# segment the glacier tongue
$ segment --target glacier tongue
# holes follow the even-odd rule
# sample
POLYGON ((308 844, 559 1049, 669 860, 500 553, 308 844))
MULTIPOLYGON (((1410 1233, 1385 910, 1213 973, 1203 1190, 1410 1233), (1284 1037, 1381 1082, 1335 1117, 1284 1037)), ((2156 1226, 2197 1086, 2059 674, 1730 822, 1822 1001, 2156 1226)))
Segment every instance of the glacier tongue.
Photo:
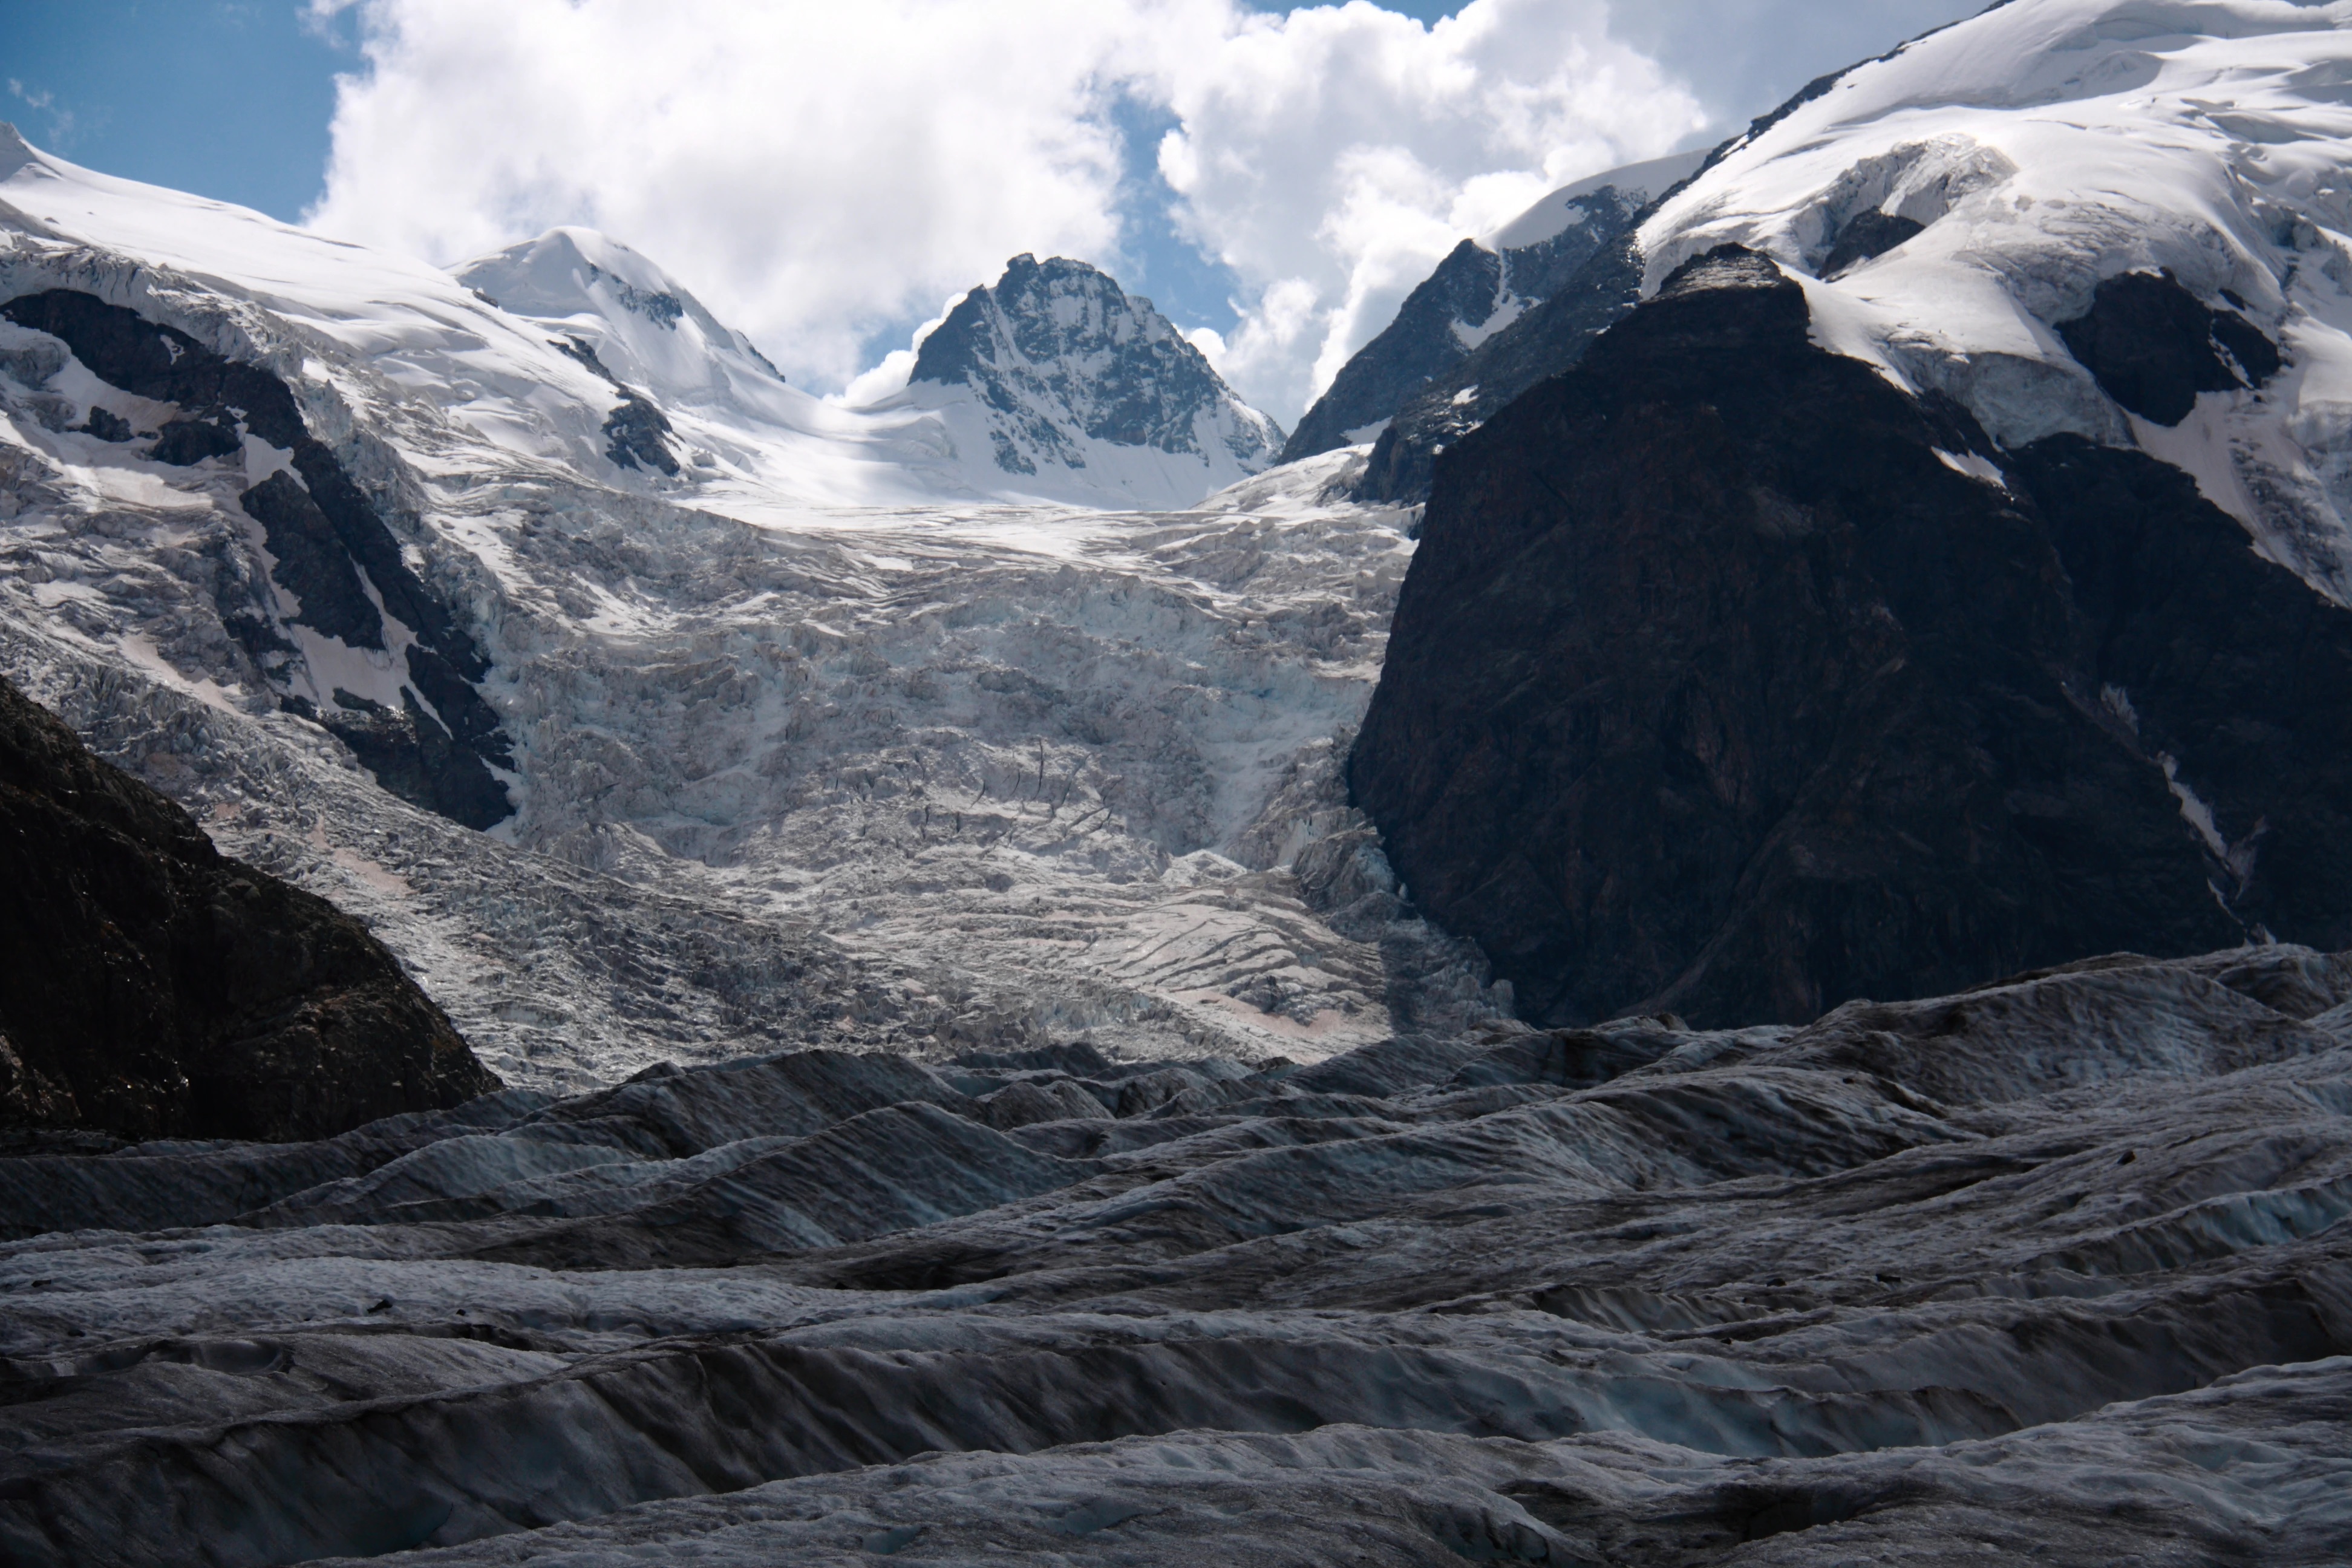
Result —
POLYGON ((1307 1068, 1116 1064, 1077 1048, 940 1062, 813 1050, 636 1079, 562 1101, 520 1089, 303 1145, 163 1144, 0 1160, 0 1362, 13 1392, 0 1445, 0 1540, 26 1564, 182 1563, 193 1530, 218 1562, 293 1562, 351 1553, 421 1563, 1066 1562, 1518 1562, 1635 1564, 2014 1562, 2339 1564, 2352 1538, 2352 964, 2273 946, 2167 963, 2122 957, 1927 1002, 1850 1005, 1808 1027, 1696 1032, 1662 1020, 1378 1045, 1307 1068))

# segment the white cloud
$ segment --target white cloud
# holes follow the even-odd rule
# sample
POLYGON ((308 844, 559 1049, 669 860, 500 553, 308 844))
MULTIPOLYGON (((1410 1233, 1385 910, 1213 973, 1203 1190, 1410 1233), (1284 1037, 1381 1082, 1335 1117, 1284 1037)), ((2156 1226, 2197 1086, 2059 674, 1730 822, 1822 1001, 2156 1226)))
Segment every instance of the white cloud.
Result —
POLYGON ((1182 200, 1179 216, 1189 233, 1255 289, 1220 368, 1263 405, 1292 418, 1354 350, 1386 324, 1402 299, 1460 238, 1495 227, 1549 191, 1585 174, 1664 153, 1706 122, 1700 105, 1643 55, 1611 37, 1605 0, 1478 0, 1431 28, 1361 0, 1253 21, 1169 64, 1170 101, 1182 122, 1161 144, 1160 170, 1182 200))
POLYGON ((1360 0, 1268 17, 1227 0, 807 0, 760 6, 714 0, 357 0, 366 68, 341 79, 327 188, 310 220, 324 230, 456 262, 562 222, 602 227, 662 264, 807 384, 838 388, 866 369, 865 346, 878 329, 922 318, 1020 252, 1073 255, 1119 270, 1125 153, 1112 113, 1122 92, 1172 111, 1178 125, 1157 151, 1182 230, 1239 279, 1237 328, 1199 339, 1245 395, 1287 421, 1445 250, 1569 178, 1663 151, 1700 126, 1700 107, 1643 54, 1610 37, 1605 0, 1475 0, 1432 29, 1360 0))

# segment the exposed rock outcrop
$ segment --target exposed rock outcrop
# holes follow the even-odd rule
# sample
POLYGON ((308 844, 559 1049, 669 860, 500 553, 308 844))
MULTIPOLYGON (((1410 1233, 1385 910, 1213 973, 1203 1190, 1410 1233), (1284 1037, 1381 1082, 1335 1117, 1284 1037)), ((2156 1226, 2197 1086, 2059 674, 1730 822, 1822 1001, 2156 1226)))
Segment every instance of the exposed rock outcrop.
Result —
MULTIPOLYGON (((1351 357, 1289 437, 1280 458, 1285 463, 1380 435, 1402 408, 1420 404, 1424 390, 1442 378, 1446 389, 1408 424, 1455 417, 1469 402, 1480 402, 1481 381, 1495 384, 1496 395, 1482 401, 1489 413, 1532 381, 1512 381, 1511 359, 1483 355, 1477 370, 1457 377, 1452 373, 1557 294, 1591 290, 1583 271, 1595 257, 1619 249, 1654 195, 1688 172, 1697 160, 1691 154, 1636 166, 1557 193, 1484 243, 1465 238, 1406 299, 1390 325, 1351 357), (1454 395, 1466 388, 1471 397, 1456 404, 1454 395)), ((1385 474, 1366 483, 1375 494, 1416 499, 1426 474, 1411 482, 1385 474)), ((1384 466, 1398 461, 1392 441, 1384 466)))
MULTIPOLYGON (((490 667, 471 633, 412 568, 397 539, 332 447, 312 436, 287 384, 265 367, 227 359, 184 332, 79 290, 47 289, 0 302, 0 317, 58 339, 89 373, 125 394, 176 407, 144 453, 153 461, 182 467, 244 455, 251 440, 283 460, 242 493, 242 509, 264 529, 277 584, 299 605, 288 619, 353 650, 384 651, 401 646, 387 634, 387 617, 406 634, 404 715, 390 728, 378 721, 389 704, 344 705, 327 689, 312 699, 291 693, 298 709, 343 737, 385 785, 413 803, 474 827, 488 827, 513 814, 507 790, 492 769, 512 769, 514 759, 497 716, 478 689, 490 667)), ((255 626, 256 646, 274 645, 276 668, 298 652, 271 627, 255 626)), ((97 424, 93 410, 91 430, 110 440, 121 437, 97 424)))
POLYGON ((1639 302, 1643 258, 1633 237, 1629 231, 1591 255, 1553 294, 1408 396, 1377 439, 1355 494, 1366 500, 1412 501, 1428 495, 1436 456, 1538 383, 1575 364, 1596 337, 1639 302))
POLYGON ((453 1106, 500 1087, 441 1013, 362 925, 327 902, 219 854, 184 810, 90 754, 61 722, 0 680, 0 1128, 94 1129, 123 1138, 317 1139, 394 1113, 453 1106))
POLYGON ((2174 468, 2062 435, 2005 455, 1952 403, 1907 396, 1868 365, 1814 345, 1802 289, 1765 258, 1728 247, 1688 265, 1563 376, 1529 394, 1444 456, 1382 676, 1351 763, 1351 782, 1418 906, 1479 943, 1529 1018, 1559 1025, 1669 1008, 1704 1023, 1747 1017, 1801 1022, 1848 998, 1919 996, 2115 948, 2178 955, 2263 933, 2337 948, 2352 939, 2352 616, 2250 548, 2245 531, 2174 468))

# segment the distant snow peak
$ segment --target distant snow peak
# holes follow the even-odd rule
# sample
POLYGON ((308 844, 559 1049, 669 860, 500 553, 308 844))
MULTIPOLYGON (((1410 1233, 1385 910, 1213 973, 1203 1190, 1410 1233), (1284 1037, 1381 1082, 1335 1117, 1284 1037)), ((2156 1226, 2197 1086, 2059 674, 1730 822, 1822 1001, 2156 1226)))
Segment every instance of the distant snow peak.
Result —
POLYGON ((1481 241, 1486 248, 1500 253, 1524 249, 1555 238, 1566 230, 1590 222, 1594 209, 1620 201, 1637 209, 1699 170, 1706 155, 1703 149, 1609 170, 1550 192, 1481 241))
POLYGON ((1273 419, 1242 403, 1202 356, 1146 299, 1127 295, 1111 277, 1083 262, 1055 257, 1042 263, 1025 254, 1013 258, 996 286, 973 288, 919 345, 909 386, 970 387, 985 411, 986 435, 997 467, 1007 473, 1030 477, 1048 468, 1084 469, 1102 459, 1105 447, 1139 449, 1198 460, 1218 487, 1272 465, 1284 435, 1273 419))
POLYGON ((589 342, 609 369, 608 378, 645 388, 653 397, 700 405, 753 398, 783 377, 745 335, 723 324, 676 279, 635 250, 593 229, 563 226, 457 268, 457 280, 511 314, 563 327, 567 339, 589 342))
MULTIPOLYGON (((1405 300, 1389 326, 1354 354, 1293 431, 1282 456, 1288 462, 1357 442, 1384 429, 1404 405, 1569 285, 1598 254, 1619 244, 1654 197, 1696 171, 1705 154, 1690 153, 1612 170, 1549 193, 1510 221, 1481 238, 1464 239, 1405 300)), ((1471 399, 1457 393, 1452 406, 1465 406, 1471 399)))
POLYGON ((0 121, 0 179, 5 178, 37 159, 37 155, 11 121, 0 121))

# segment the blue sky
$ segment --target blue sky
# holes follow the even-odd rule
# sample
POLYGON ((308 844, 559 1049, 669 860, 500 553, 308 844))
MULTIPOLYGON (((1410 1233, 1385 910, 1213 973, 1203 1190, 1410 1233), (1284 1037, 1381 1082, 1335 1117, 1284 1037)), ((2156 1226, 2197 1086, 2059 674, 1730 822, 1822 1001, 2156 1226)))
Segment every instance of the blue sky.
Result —
POLYGON ((0 0, 0 117, 16 122, 30 141, 69 160, 104 172, 255 207, 291 221, 319 195, 326 159, 336 71, 357 68, 347 16, 323 28, 305 26, 293 0, 0 0))
MULTIPOLYGON (((305 17, 299 0, 0 0, 0 118, 13 121, 37 144, 89 168, 254 207, 291 222, 320 195, 328 152, 336 72, 359 68, 352 13, 320 22, 305 17)), ((1460 0, 1390 0, 1385 8, 1431 22, 1459 8, 1460 0)), ((1160 127, 1139 122, 1129 128, 1146 173, 1160 127)), ((1181 258, 1171 258, 1169 284, 1182 289, 1181 258)))

